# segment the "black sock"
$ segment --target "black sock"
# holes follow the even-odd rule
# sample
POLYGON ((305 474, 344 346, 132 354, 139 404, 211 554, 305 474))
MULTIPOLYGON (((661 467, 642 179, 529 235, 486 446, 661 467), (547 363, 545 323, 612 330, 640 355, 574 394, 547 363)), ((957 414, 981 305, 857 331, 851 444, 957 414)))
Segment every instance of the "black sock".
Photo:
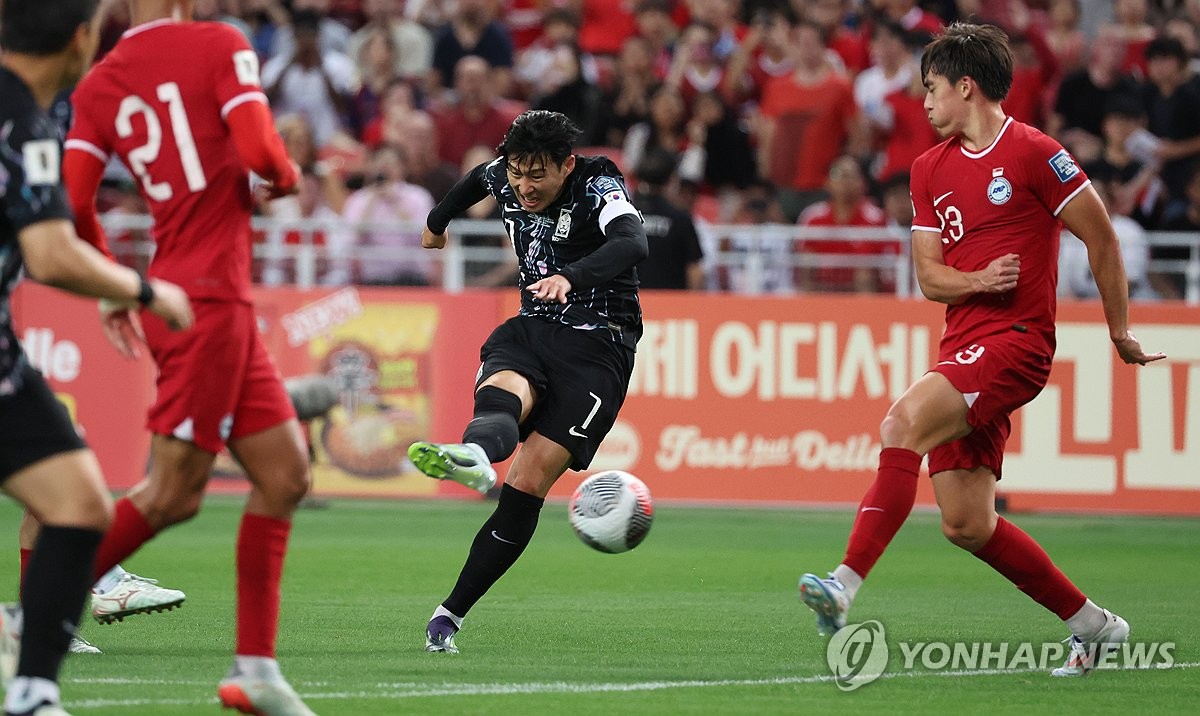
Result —
POLYGON ((480 388, 475 394, 474 418, 467 425, 463 438, 463 443, 475 443, 481 446, 492 463, 501 462, 513 454, 519 441, 519 429, 518 425, 521 409, 521 398, 510 392, 490 385, 480 388))
POLYGON ((468 557, 451 594, 443 603, 444 607, 458 617, 464 617, 473 606, 516 561, 530 541, 535 531, 544 499, 521 491, 504 483, 495 511, 482 527, 473 542, 468 557))
POLYGON ((83 608, 92 583, 95 554, 104 533, 96 530, 70 527, 42 526, 27 569, 22 592, 23 626, 18 676, 37 677, 57 682, 62 661, 78 626, 83 608))

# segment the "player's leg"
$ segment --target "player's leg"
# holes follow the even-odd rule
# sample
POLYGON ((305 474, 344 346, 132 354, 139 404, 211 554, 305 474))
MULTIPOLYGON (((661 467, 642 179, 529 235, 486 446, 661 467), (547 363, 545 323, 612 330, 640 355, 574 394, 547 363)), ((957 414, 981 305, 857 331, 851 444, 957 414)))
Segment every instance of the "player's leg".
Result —
POLYGON ((529 414, 536 400, 535 391, 528 380, 514 370, 502 370, 487 377, 475 390, 473 417, 465 429, 461 443, 435 443, 423 441, 414 443, 408 450, 409 458, 417 468, 427 475, 439 479, 450 479, 485 493, 493 487, 496 481, 496 474, 492 464, 504 461, 513 454, 519 441, 520 425, 529 414))
POLYGON ((294 417, 260 431, 231 440, 228 448, 244 469, 252 487, 239 529, 236 548, 237 617, 235 659, 230 671, 219 685, 219 696, 224 704, 247 713, 298 716, 312 714, 284 678, 276 659, 276 650, 282 574, 294 511, 311 486, 306 444, 299 422, 294 417))
POLYGON ((942 531, 951 542, 973 554, 1005 577, 1036 602, 1055 614, 1066 623, 1072 634, 1072 654, 1066 666, 1055 671, 1056 675, 1081 675, 1091 669, 1096 645, 1125 642, 1129 632, 1128 623, 1099 607, 1086 597, 1052 561, 1043 548, 1023 530, 997 514, 994 508, 996 477, 990 468, 980 467, 973 470, 952 470, 939 472, 931 477, 942 517, 942 531))
MULTIPOLYGON (((91 590, 102 609, 93 611, 93 615, 101 624, 121 620, 112 617, 102 606, 107 603, 124 599, 126 594, 132 590, 137 590, 140 594, 136 601, 144 603, 148 611, 168 611, 180 605, 187 597, 182 591, 158 586, 158 581, 130 573, 118 564, 102 575, 93 585, 91 590)), ((19 530, 20 574, 22 589, 28 561, 41 526, 29 511, 25 511, 19 530)), ((100 654, 101 650, 77 634, 71 641, 70 654, 100 654)))
POLYGON ((915 502, 921 458, 934 447, 967 434, 970 430, 967 419, 968 406, 962 395, 942 374, 930 372, 914 383, 891 407, 880 428, 882 449, 876 478, 859 505, 842 562, 825 579, 808 572, 801 577, 799 587, 801 598, 817 615, 818 631, 828 636, 844 625, 849 607, 863 581, 908 517, 915 502))
POLYGON ((502 488, 496 508, 474 538, 466 561, 450 594, 435 611, 426 631, 428 651, 456 653, 454 638, 468 612, 518 559, 533 538, 545 496, 556 481, 572 463, 572 455, 562 446, 534 431, 529 435, 517 455, 502 488))
MULTIPOLYGON (((151 441, 151 458, 147 477, 116 503, 114 522, 97 551, 94 577, 97 581, 163 529, 194 517, 199 511, 215 454, 187 441, 168 435, 153 435, 151 441)), ((182 603, 186 597, 182 592, 160 587, 153 581, 129 575, 109 591, 93 595, 92 614, 97 621, 104 623, 123 620, 127 616, 172 608, 182 603)))
POLYGON ((37 515, 43 523, 28 564, 22 598, 22 608, 4 607, 0 627, 4 647, 0 652, 6 679, 16 673, 6 691, 5 712, 14 714, 33 713, 39 706, 59 703, 57 680, 61 664, 78 624, 92 578, 92 564, 98 544, 112 517, 112 504, 93 453, 85 448, 77 448, 41 459, 10 474, 3 489, 37 515), (12 638, 20 633, 19 648, 12 638))

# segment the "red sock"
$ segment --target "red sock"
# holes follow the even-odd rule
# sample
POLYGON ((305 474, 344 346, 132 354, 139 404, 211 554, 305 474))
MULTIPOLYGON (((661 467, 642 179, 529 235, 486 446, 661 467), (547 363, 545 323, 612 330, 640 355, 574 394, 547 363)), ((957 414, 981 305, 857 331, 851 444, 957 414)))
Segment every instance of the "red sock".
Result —
POLYGON ((864 579, 909 515, 915 502, 921 456, 910 450, 902 448, 884 448, 881 452, 877 477, 860 504, 849 539, 843 563, 864 579))
POLYGON ((101 543, 96 553, 94 577, 97 580, 115 566, 127 558, 155 535, 157 531, 151 527, 137 507, 126 497, 115 502, 115 512, 112 524, 101 543))
POLYGON ((1013 583, 1023 592, 1064 620, 1074 615, 1086 603, 1086 597, 1054 564, 1041 546, 1020 528, 1000 517, 993 534, 986 543, 975 555, 1013 583))
POLYGON ((29 561, 32 555, 33 551, 32 549, 19 548, 20 558, 20 568, 19 599, 23 591, 25 576, 29 561))
POLYGON ((291 521, 248 513, 243 515, 237 542, 237 634, 236 655, 274 657, 280 599, 280 586, 291 521))

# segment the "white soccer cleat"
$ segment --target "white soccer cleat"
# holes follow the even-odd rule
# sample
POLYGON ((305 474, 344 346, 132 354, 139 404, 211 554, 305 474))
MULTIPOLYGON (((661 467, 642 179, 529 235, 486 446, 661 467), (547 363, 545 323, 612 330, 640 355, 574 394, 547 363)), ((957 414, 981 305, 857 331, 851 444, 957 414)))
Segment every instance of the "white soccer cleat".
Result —
POLYGON ((96 646, 76 634, 71 640, 67 651, 72 654, 102 654, 103 652, 96 646))
POLYGON ((800 597, 805 604, 816 613, 817 631, 824 636, 831 636, 846 625, 850 601, 841 582, 831 574, 828 578, 819 578, 815 574, 807 573, 800 578, 798 586, 800 597))
POLYGON ((20 604, 1 604, 0 609, 0 685, 7 689, 10 683, 15 676, 19 663, 21 634, 23 617, 23 612, 20 604))
POLYGON ((1130 629, 1129 624, 1122 618, 1105 610, 1106 624, 1097 634, 1086 641, 1077 636, 1073 635, 1067 640, 1070 646, 1068 657, 1063 666, 1053 670, 1051 675, 1059 677, 1068 677, 1085 676, 1091 672, 1098 661, 1102 660, 1105 654, 1118 648, 1128 640, 1130 629))
POLYGON ((264 668, 258 673, 245 673, 235 664, 227 677, 220 682, 218 692, 223 708, 232 708, 244 714, 256 714, 260 716, 317 716, 303 702, 295 691, 280 674, 277 666, 272 662, 273 668, 264 668))
POLYGON ((134 614, 167 611, 181 605, 187 599, 183 591, 159 587, 157 580, 145 578, 131 573, 126 573, 114 588, 104 593, 92 595, 92 614, 96 621, 102 624, 108 624, 134 614))

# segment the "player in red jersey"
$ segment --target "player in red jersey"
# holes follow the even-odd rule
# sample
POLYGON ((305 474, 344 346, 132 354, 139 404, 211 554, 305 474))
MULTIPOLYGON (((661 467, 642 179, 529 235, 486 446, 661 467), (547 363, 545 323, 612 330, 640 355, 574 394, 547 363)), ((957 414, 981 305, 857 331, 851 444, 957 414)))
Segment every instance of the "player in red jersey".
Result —
POLYGON ((913 254, 917 278, 926 297, 948 305, 937 365, 907 390, 890 409, 881 426, 882 450, 877 478, 860 505, 843 561, 826 580, 807 573, 799 580, 802 600, 817 613, 818 630, 829 634, 845 625, 846 613, 861 583, 909 514, 914 503, 921 460, 926 454, 946 538, 988 564, 1067 623, 1072 635, 1069 660, 1054 675, 1084 675, 1092 668, 1096 650, 1127 640, 1130 626, 1121 618, 1095 605, 1061 572, 1033 539, 996 513, 994 503, 1011 413, 1038 395, 1048 377, 1055 345, 1055 294, 1059 230, 1063 224, 1085 243, 1114 346, 1125 364, 1145 364, 1165 356, 1145 353, 1129 329, 1127 284, 1117 239, 1096 191, 1068 153, 1054 140, 1004 114, 1001 104, 1012 81, 1012 56, 1004 33, 992 26, 955 24, 926 48, 922 61, 928 119, 946 140, 920 156, 912 167, 913 254))
MULTIPOLYGON (((247 168, 267 180, 272 193, 292 192, 298 177, 277 134, 260 84, 257 57, 238 30, 221 23, 191 22, 191 0, 131 0, 131 28, 74 91, 75 119, 66 144, 64 171, 79 233, 100 247, 106 245, 96 216, 95 195, 105 162, 115 155, 132 171, 153 214, 156 252, 148 273, 180 284, 195 302, 196 326, 185 336, 170 335, 161 321, 143 313, 144 339, 158 367, 157 399, 149 411, 148 426, 153 434, 148 477, 117 503, 113 526, 97 552, 97 577, 162 530, 197 514, 215 455, 226 445, 245 469, 252 487, 237 537, 237 640, 234 666, 218 688, 222 703, 251 714, 311 714, 282 676, 275 658, 281 575, 293 512, 310 485, 303 436, 278 372, 259 337, 250 292, 252 198, 247 168)), ((134 354, 141 330, 135 313, 105 309, 103 319, 107 338, 124 354, 134 354)))

